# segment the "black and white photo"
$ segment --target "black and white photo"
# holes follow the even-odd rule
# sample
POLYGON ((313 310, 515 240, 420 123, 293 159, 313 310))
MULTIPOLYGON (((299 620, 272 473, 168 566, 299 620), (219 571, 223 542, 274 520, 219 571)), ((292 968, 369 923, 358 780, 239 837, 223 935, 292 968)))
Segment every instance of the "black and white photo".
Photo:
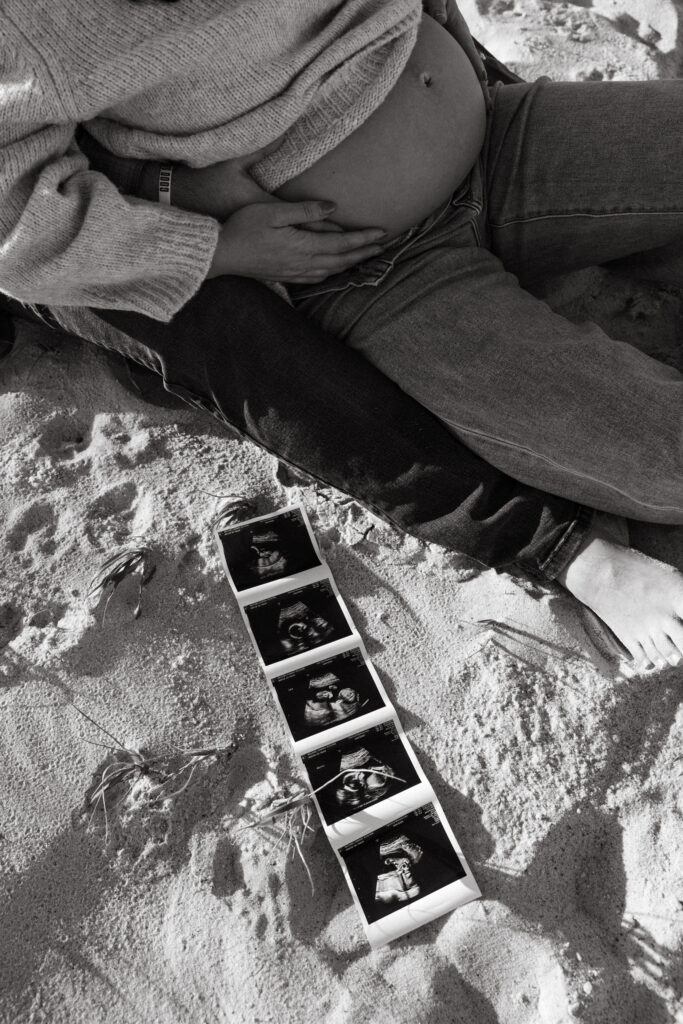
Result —
POLYGON ((0 1024, 683 1024, 683 831, 681 827, 683 636, 683 0, 0 0, 0 764, 0 1024))
POLYGON ((385 707, 384 699, 360 649, 355 648, 336 656, 319 661, 293 672, 281 675, 272 680, 275 693, 295 742, 385 707))
POLYGON ((222 528, 217 534, 224 556, 226 565, 236 591, 241 591, 319 567, 321 563, 301 510, 296 507, 243 524, 222 528))
POLYGON ((301 588, 294 589, 283 594, 245 607, 244 612, 263 661, 267 665, 308 652, 322 646, 352 635, 352 627, 328 578, 301 588))
POLYGON ((441 822, 434 805, 428 804, 338 850, 368 924, 378 920, 401 908, 435 892, 466 876, 467 872, 441 822))
POLYGON ((394 722, 390 721, 303 756, 303 762, 326 824, 332 824, 354 813, 404 791, 422 781, 394 722))

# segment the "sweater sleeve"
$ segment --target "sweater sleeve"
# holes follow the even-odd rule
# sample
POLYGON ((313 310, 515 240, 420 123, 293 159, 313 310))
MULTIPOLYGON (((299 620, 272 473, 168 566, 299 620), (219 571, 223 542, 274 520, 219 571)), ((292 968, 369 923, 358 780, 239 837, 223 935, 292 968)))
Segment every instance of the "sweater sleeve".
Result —
POLYGON ((0 61, 0 290, 19 301, 50 305, 87 306, 135 311, 166 322, 195 294, 209 270, 217 242, 219 226, 215 219, 123 195, 103 174, 90 170, 74 139, 77 121, 60 110, 57 97, 41 84, 39 71, 11 58, 6 50, 0 61))

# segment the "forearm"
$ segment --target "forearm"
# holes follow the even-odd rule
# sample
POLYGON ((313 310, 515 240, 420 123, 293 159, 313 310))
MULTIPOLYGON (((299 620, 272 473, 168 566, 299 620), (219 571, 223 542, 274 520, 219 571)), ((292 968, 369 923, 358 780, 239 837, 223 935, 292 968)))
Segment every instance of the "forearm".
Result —
POLYGON ((47 125, 30 133, 18 114, 0 124, 0 148, 4 156, 0 164, 0 289, 20 301, 47 305, 86 306, 134 309, 161 320, 168 320, 199 287, 209 271, 217 245, 218 226, 215 220, 146 203, 136 204, 119 192, 105 175, 94 172, 73 143, 72 125, 47 125))
POLYGON ((157 161, 147 161, 117 156, 100 145, 85 129, 81 128, 77 137, 78 145, 88 160, 90 167, 106 175, 122 193, 155 202, 159 200, 159 176, 162 168, 172 167, 171 205, 181 210, 212 217, 222 222, 238 209, 250 204, 277 201, 275 197, 262 190, 248 175, 248 157, 237 160, 228 160, 202 168, 192 168, 183 164, 157 161))
MULTIPOLYGON (((77 135, 77 144, 88 160, 90 167, 106 175, 117 187, 121 193, 154 202, 158 201, 159 170, 170 164, 157 161, 149 161, 120 157, 107 150, 82 128, 77 135)), ((206 169, 195 169, 174 163, 173 169, 171 201, 174 206, 187 211, 214 217, 220 220, 225 219, 224 204, 219 201, 214 190, 206 187, 206 169)))

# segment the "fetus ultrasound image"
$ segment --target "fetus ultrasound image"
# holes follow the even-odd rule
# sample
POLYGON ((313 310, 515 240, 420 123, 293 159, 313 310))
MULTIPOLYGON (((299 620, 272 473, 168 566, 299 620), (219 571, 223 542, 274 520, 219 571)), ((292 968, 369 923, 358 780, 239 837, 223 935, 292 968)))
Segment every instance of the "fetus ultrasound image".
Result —
POLYGON ((328 580, 319 582, 249 606, 244 609, 264 663, 268 664, 292 657, 331 642, 351 635, 351 629, 328 580))
POLYGON ((466 872, 443 827, 432 804, 428 804, 398 820, 339 850, 344 861, 367 921, 371 923, 465 876, 466 872))
POLYGON ((315 551, 300 510, 295 509, 245 525, 240 525, 220 531, 219 536, 229 571, 236 589, 240 591, 307 570, 322 564, 315 551))
POLYGON ((273 685, 294 740, 300 740, 385 706, 382 697, 359 649, 353 649, 340 655, 319 661, 294 672, 279 676, 273 680, 273 685))
POLYGON ((304 756, 303 761, 313 789, 319 790, 316 795, 326 823, 332 824, 360 810, 416 785, 420 779, 394 724, 391 721, 304 756))

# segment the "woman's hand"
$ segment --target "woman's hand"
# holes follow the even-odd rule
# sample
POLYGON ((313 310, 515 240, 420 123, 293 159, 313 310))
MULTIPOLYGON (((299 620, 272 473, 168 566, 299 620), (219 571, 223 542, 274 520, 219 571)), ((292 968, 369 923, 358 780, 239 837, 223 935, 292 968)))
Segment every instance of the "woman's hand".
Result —
POLYGON ((268 202, 251 204, 233 213, 221 228, 217 247, 208 278, 229 274, 269 281, 280 281, 286 283, 316 283, 378 254, 382 248, 375 243, 386 234, 383 229, 316 231, 307 230, 307 226, 325 220, 335 209, 334 203, 315 201, 292 203, 281 201, 269 195, 268 202))
POLYGON ((217 220, 224 221, 236 211, 248 205, 277 201, 274 196, 262 189, 250 176, 250 169, 259 161, 279 147, 281 140, 277 139, 272 143, 248 155, 219 162, 201 169, 175 168, 174 179, 182 190, 183 201, 178 205, 214 216, 217 220))

